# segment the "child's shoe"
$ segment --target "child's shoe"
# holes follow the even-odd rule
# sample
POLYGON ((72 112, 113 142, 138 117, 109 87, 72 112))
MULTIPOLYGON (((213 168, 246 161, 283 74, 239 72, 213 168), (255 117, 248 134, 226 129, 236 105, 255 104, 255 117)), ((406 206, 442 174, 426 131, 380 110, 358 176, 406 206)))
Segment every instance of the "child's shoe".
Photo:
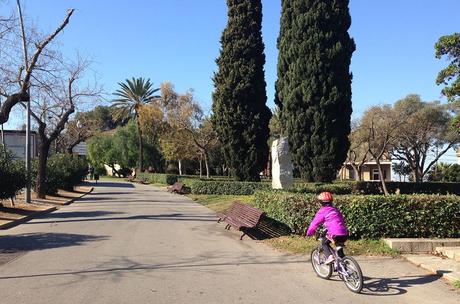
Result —
POLYGON ((333 255, 329 255, 329 256, 325 262, 323 262, 327 265, 331 264, 334 260, 335 260, 333 255))

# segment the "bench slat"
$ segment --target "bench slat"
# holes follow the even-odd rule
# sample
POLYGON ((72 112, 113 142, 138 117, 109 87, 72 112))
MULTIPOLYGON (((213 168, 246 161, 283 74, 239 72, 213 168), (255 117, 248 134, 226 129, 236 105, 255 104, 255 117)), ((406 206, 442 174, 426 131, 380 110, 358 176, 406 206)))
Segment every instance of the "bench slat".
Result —
POLYGON ((237 202, 233 203, 229 209, 222 213, 218 214, 219 218, 218 222, 223 220, 227 222, 229 226, 244 232, 240 239, 246 234, 244 229, 251 229, 256 227, 265 213, 259 209, 237 202))

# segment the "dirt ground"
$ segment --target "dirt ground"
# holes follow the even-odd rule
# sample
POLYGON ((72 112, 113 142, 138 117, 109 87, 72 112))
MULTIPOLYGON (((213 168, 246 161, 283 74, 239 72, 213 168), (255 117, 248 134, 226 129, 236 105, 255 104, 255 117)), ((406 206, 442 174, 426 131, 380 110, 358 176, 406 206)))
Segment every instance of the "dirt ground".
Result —
POLYGON ((20 194, 14 199, 14 203, 10 200, 6 200, 0 201, 0 226, 15 220, 18 220, 31 215, 55 208, 57 206, 61 206, 66 204, 71 200, 77 198, 90 191, 92 187, 83 186, 79 186, 72 192, 60 190, 56 196, 47 195, 45 199, 38 199, 34 193, 32 193, 32 203, 28 204, 24 202, 24 194, 20 194))

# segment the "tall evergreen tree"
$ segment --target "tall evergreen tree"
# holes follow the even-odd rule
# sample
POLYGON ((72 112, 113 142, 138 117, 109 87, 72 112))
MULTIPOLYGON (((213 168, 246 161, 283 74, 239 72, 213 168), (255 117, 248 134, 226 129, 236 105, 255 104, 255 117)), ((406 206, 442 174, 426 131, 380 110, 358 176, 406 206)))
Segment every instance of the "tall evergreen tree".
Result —
POLYGON ((223 152, 227 163, 238 180, 245 180, 254 181, 259 180, 259 174, 267 163, 269 150, 267 142, 269 135, 268 124, 272 114, 266 104, 266 86, 263 67, 265 62, 264 47, 261 34, 262 8, 261 0, 227 0, 228 10, 228 22, 221 38, 221 54, 216 60, 218 71, 213 77, 215 88, 213 95, 213 124, 223 146, 223 152))
POLYGON ((352 76, 349 71, 352 53, 356 50, 354 42, 348 33, 351 22, 347 0, 282 0, 282 11, 280 33, 278 40, 279 57, 278 62, 278 78, 275 86, 276 90, 275 103, 281 108, 281 119, 285 134, 287 134, 291 147, 293 159, 300 171, 303 178, 312 181, 328 182, 335 179, 337 171, 344 162, 349 145, 350 120, 352 111, 351 96, 351 84, 352 76))

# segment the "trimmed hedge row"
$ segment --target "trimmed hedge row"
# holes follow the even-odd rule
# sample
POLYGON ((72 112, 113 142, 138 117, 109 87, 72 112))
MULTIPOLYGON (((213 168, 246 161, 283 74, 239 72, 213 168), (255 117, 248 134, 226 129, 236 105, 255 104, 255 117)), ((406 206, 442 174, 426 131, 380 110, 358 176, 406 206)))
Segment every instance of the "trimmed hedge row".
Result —
POLYGON ((342 195, 349 194, 353 193, 353 184, 349 183, 338 183, 326 184, 304 183, 295 183, 291 189, 288 189, 288 192, 300 193, 304 193, 319 194, 320 192, 327 191, 337 195, 342 195))
MULTIPOLYGON (((399 195, 383 196, 375 195, 367 196, 346 195, 335 197, 335 204, 343 213, 352 237, 359 238, 404 237, 442 237, 447 238, 460 237, 460 198, 456 196, 442 195, 399 195)), ((255 206, 262 210, 266 211, 268 215, 288 225, 294 232, 299 234, 304 233, 305 229, 311 221, 319 206, 316 202, 315 195, 284 192, 278 191, 257 191, 255 195, 255 206)))
POLYGON ((187 185, 191 187, 191 193, 194 194, 219 195, 252 195, 257 190, 268 190, 271 188, 271 184, 266 183, 254 182, 225 181, 203 181, 199 180, 201 181, 196 181, 189 185, 187 185))
POLYGON ((145 178, 148 182, 158 184, 165 184, 172 185, 176 182, 178 181, 178 176, 173 174, 152 173, 139 173, 137 177, 140 178, 145 178))
MULTIPOLYGON (((421 183, 409 182, 387 182, 386 185, 389 192, 393 194, 397 193, 402 194, 411 194, 415 193, 426 194, 451 194, 460 195, 460 183, 436 182, 425 182, 421 183)), ((358 194, 383 194, 383 190, 380 182, 356 182, 354 185, 354 192, 358 194)))

